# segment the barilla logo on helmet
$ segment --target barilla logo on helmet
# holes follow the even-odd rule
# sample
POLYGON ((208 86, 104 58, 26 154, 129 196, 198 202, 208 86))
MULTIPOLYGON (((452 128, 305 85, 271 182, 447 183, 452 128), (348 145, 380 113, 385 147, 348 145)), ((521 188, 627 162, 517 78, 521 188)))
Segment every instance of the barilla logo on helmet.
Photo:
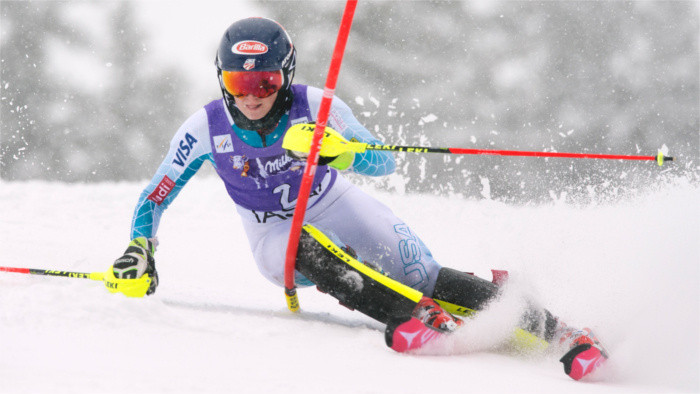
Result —
POLYGON ((249 41, 240 41, 234 44, 231 49, 234 54, 245 55, 254 55, 263 54, 268 52, 268 46, 261 42, 257 41, 247 40, 249 41))

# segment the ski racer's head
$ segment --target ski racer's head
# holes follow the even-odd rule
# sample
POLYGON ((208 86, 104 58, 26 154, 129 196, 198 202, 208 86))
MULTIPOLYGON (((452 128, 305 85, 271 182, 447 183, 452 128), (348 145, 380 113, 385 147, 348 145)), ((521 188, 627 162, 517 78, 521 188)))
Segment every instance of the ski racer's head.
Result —
POLYGON ((282 116, 291 106, 292 99, 291 84, 294 74, 296 59, 296 51, 288 34, 280 24, 268 18, 246 18, 233 23, 225 32, 218 49, 216 59, 218 78, 225 102, 236 124, 243 129, 261 131, 274 129, 282 116))

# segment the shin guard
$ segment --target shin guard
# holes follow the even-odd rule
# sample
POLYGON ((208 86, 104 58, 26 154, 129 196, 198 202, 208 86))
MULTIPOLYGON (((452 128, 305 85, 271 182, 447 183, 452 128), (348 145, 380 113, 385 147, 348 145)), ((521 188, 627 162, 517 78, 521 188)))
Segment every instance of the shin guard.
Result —
POLYGON ((310 225, 305 225, 301 234, 296 262, 296 268, 299 272, 316 285, 321 292, 327 293, 339 300, 341 304, 351 309, 359 311, 381 322, 386 324, 390 321, 404 321, 409 319, 414 309, 423 296, 422 293, 380 273, 361 262, 335 244, 321 231, 310 225))
POLYGON ((462 315, 470 315, 482 309, 493 299, 497 296, 499 288, 497 285, 474 275, 449 268, 441 268, 436 281, 433 297, 438 303, 452 313, 462 315))
MULTIPOLYGON (((470 316, 483 309, 498 296, 500 287, 497 283, 502 284, 505 275, 504 271, 494 271, 494 283, 467 273, 448 268, 441 268, 437 278, 433 297, 444 309, 453 314, 463 316, 470 316)), ((510 341, 511 345, 524 351, 533 351, 544 350, 552 339, 556 328, 556 318, 546 309, 538 307, 533 303, 528 301, 528 306, 523 312, 519 326, 515 331, 510 341)))

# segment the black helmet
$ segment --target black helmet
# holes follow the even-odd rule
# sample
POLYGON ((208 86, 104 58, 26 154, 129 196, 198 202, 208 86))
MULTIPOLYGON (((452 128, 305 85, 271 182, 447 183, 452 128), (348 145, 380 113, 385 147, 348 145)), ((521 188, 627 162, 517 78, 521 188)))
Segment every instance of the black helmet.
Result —
POLYGON ((278 123, 280 118, 291 106, 292 98, 291 87, 296 61, 296 51, 288 34, 280 24, 270 19, 257 17, 242 19, 232 24, 226 31, 221 41, 217 52, 216 63, 218 77, 224 100, 236 123, 240 127, 251 130, 272 130, 278 123), (276 100, 268 114, 259 120, 251 120, 245 117, 236 106, 233 95, 226 89, 222 76, 222 71, 274 71, 280 69, 284 78, 276 100))

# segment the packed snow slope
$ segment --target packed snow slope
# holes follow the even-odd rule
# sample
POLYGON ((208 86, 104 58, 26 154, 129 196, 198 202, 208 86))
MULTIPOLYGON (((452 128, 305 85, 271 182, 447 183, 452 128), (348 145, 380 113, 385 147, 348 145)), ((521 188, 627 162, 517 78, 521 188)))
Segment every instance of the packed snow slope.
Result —
MULTIPOLYGON (((489 277, 491 268, 511 270, 512 280, 501 302, 468 324, 451 346, 435 349, 429 354, 398 354, 385 347, 382 326, 311 288, 299 291, 302 313, 295 315, 287 311, 282 290, 267 282, 258 274, 237 216, 218 178, 195 177, 164 216, 159 234, 161 244, 156 257, 161 283, 155 296, 135 300, 107 293, 101 283, 88 280, 0 273, 0 393, 443 393, 659 393, 700 391, 700 236, 700 194, 697 186, 675 185, 653 192, 640 192, 637 199, 578 208, 559 201, 548 205, 516 207, 490 200, 472 201, 425 196, 408 196, 369 191, 393 208, 427 243, 441 264, 489 277), (530 293, 569 324, 593 327, 613 357, 593 382, 576 382, 566 377, 556 355, 522 356, 493 349, 514 318, 514 308, 508 294, 530 293)), ((0 265, 90 272, 106 270, 127 246, 132 209, 143 183, 72 185, 40 182, 0 183, 0 265)))

